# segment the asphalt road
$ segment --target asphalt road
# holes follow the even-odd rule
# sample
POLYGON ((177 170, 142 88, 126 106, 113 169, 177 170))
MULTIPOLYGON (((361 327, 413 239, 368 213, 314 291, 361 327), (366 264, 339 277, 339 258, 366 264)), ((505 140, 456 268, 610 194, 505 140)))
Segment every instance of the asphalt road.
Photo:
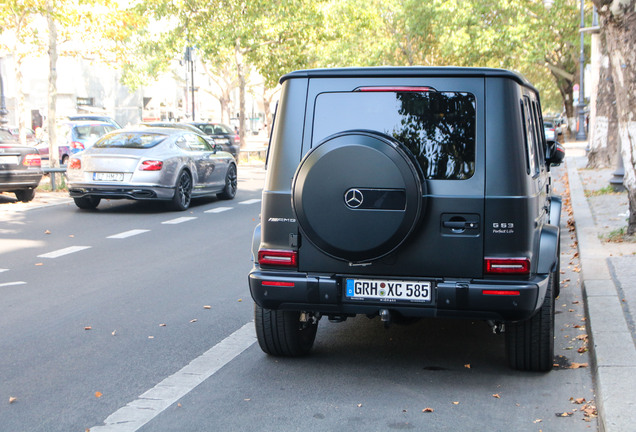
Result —
POLYGON ((102 202, 96 211, 80 211, 70 202, 42 207, 0 203, 0 431, 226 431, 291 431, 318 430, 385 431, 389 430, 588 431, 597 429, 596 419, 586 417, 576 399, 594 400, 588 353, 584 352, 585 319, 572 240, 562 217, 562 296, 557 300, 555 369, 547 374, 514 372, 506 367, 503 336, 493 334, 484 322, 425 320, 413 325, 384 328, 378 319, 356 318, 337 325, 322 319, 313 355, 299 359, 269 358, 260 351, 251 325, 253 309, 247 286, 252 231, 260 215, 260 190, 264 173, 256 168, 240 168, 239 193, 234 201, 199 200, 185 213, 168 212, 160 204, 123 201, 102 202))

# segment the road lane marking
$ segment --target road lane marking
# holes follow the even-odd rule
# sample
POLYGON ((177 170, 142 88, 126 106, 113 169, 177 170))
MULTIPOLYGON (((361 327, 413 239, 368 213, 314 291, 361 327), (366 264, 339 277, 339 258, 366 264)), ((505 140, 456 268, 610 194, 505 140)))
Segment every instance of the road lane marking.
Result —
POLYGON ((130 237, 147 232, 151 231, 150 230, 144 229, 133 229, 135 230, 131 230, 117 234, 109 236, 106 238, 117 239, 122 239, 130 237))
POLYGON ((55 258, 87 249, 91 248, 91 246, 73 246, 43 254, 37 256, 40 258, 55 258))
POLYGON ((19 285, 23 285, 27 283, 23 281, 15 281, 17 282, 12 282, 4 283, 0 284, 0 287, 15 286, 19 285))
POLYGON ((252 200, 248 200, 240 202, 239 203, 239 204, 246 205, 257 203, 261 201, 261 199, 250 199, 252 200))
POLYGON ((220 207, 216 208, 204 211, 204 213, 220 213, 225 211, 232 210, 232 207, 220 207))
POLYGON ((135 432, 207 379, 256 342, 254 323, 249 322, 174 374, 168 377, 151 389, 140 395, 138 399, 129 403, 112 414, 104 420, 104 425, 91 427, 90 432, 135 432))
POLYGON ((167 221, 162 222, 162 224, 178 224, 192 220, 197 219, 197 217, 181 217, 179 218, 178 218, 167 221))
POLYGON ((0 268, 0 273, 8 271, 10 269, 4 269, 0 268))

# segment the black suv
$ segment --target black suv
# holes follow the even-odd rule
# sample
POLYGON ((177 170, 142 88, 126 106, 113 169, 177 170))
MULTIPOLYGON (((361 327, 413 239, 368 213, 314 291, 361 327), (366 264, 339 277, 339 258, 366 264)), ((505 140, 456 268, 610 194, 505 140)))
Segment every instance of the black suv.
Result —
POLYGON ((505 330, 509 365, 515 369, 545 371, 553 366, 554 301, 559 289, 559 224, 562 200, 551 192, 550 166, 560 164, 564 155, 562 146, 545 140, 538 92, 521 75, 505 70, 478 68, 383 68, 314 69, 294 72, 281 78, 282 89, 268 156, 268 169, 262 199, 261 224, 256 228, 253 243, 254 268, 249 275, 249 285, 254 302, 257 338, 263 351, 272 355, 295 356, 309 353, 315 339, 318 321, 323 315, 336 322, 360 314, 379 316, 386 324, 423 317, 451 317, 486 320, 497 332, 505 330))

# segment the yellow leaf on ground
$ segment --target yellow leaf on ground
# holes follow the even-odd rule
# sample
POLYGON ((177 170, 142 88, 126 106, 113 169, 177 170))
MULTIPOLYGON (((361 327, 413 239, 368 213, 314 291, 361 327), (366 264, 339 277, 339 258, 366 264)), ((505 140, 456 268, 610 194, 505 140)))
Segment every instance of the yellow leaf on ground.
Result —
POLYGON ((15 403, 17 400, 17 398, 15 397, 10 397, 9 400, 9 404, 15 403))
POLYGON ((429 407, 426 408, 421 411, 425 413, 430 413, 434 412, 434 409, 433 409, 429 407))
POLYGON ((95 392, 95 396, 96 398, 100 398, 102 397, 102 393, 98 391, 95 392))

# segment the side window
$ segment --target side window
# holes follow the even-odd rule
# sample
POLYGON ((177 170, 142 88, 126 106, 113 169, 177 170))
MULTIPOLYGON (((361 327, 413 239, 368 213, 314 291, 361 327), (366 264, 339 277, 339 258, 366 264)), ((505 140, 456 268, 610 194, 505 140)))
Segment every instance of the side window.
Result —
POLYGON ((175 140, 175 144, 180 148, 183 150, 189 151, 190 149, 186 140, 184 136, 180 136, 175 140))
POLYGON ((185 138, 191 150, 196 151, 212 151, 212 147, 209 144, 204 138, 194 134, 185 134, 185 138))
POLYGON ((537 156, 536 152, 537 146, 537 142, 533 118, 531 111, 529 99, 525 96, 524 97, 521 105, 524 129, 526 147, 528 160, 527 163, 528 174, 532 175, 533 177, 539 173, 539 168, 537 162, 537 156))
POLYGON ((534 125, 535 132, 537 139, 536 138, 537 147, 535 151, 538 158, 538 162, 542 171, 545 167, 545 148, 546 144, 542 117, 538 106, 537 101, 532 101, 532 109, 533 113, 534 125))

